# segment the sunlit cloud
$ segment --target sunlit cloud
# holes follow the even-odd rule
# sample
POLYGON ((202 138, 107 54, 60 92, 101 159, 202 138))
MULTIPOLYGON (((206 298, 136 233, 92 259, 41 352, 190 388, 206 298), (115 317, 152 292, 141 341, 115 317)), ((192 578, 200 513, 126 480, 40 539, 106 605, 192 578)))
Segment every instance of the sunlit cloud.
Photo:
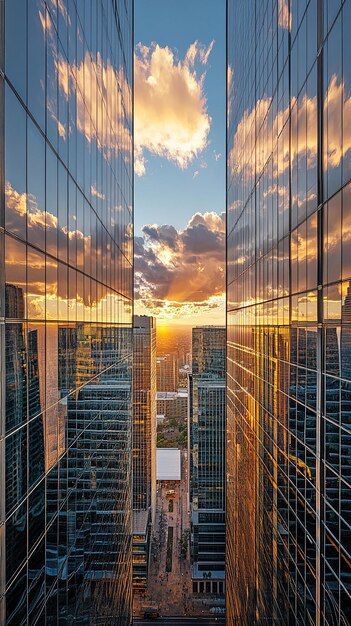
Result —
POLYGON ((189 48, 183 60, 178 59, 170 48, 153 44, 149 47, 141 44, 137 44, 135 56, 135 173, 140 176, 146 173, 146 163, 145 150, 156 156, 164 157, 184 170, 207 146, 211 120, 208 114, 204 89, 205 67, 214 44, 213 41, 207 48, 196 41, 189 48), (203 68, 198 72, 196 66, 203 68))
POLYGON ((96 197, 103 200, 105 199, 105 194, 102 193, 98 191, 98 189, 93 185, 91 185, 91 194, 96 197))
POLYGON ((288 1, 289 0, 279 0, 278 3, 278 20, 279 26, 283 29, 287 30, 291 30, 291 15, 289 10, 288 1))
MULTIPOLYGON (((232 175, 242 177, 247 180, 262 171, 272 152, 272 143, 267 141, 267 137, 277 138, 283 129, 284 123, 291 111, 291 145, 287 141, 284 151, 280 151, 278 160, 274 161, 273 176, 279 175, 287 171, 290 163, 294 163, 299 156, 306 156, 308 168, 316 165, 318 140, 317 127, 317 98, 306 95, 299 103, 297 108, 297 97, 292 97, 289 105, 283 110, 278 111, 273 120, 268 114, 272 102, 271 98, 264 98, 257 101, 256 105, 253 109, 245 111, 237 126, 231 151, 229 157, 229 162, 232 175), (256 145, 256 159, 253 159, 250 151, 245 149, 245 145, 256 145), (303 137, 296 130, 305 125, 307 131, 303 137), (261 128, 258 138, 256 136, 256 128, 261 128)), ((351 95, 345 94, 345 84, 334 74, 329 83, 325 98, 325 112, 328 116, 328 139, 325 143, 324 150, 324 167, 337 167, 346 153, 351 149, 351 102, 351 95), (343 142, 340 141, 340 120, 341 102, 343 102, 344 118, 344 127, 343 142)))
POLYGON ((225 268, 225 215, 212 212, 194 214, 184 229, 177 229, 170 225, 145 225, 142 230, 142 237, 135 238, 135 257, 136 295, 138 310, 145 309, 151 314, 174 320, 195 315, 196 311, 200 316, 206 311, 217 314, 218 318, 224 314, 225 268))
MULTIPOLYGON (((59 87, 67 99, 71 94, 77 97, 77 129, 84 134, 89 143, 94 139, 97 143, 98 148, 102 150, 107 158, 113 153, 121 152, 127 158, 131 158, 131 131, 127 125, 128 117, 125 104, 127 97, 128 88, 123 69, 116 70, 108 59, 105 65, 99 52, 94 60, 88 52, 78 65, 70 64, 61 56, 57 57, 56 64, 59 87), (109 119, 110 124, 100 124, 103 118, 109 119)), ((64 131, 59 129, 60 135, 65 136, 64 131)))
POLYGON ((84 289, 83 275, 77 273, 77 280, 70 281, 69 271, 62 271, 58 280, 58 259, 65 258, 68 249, 73 246, 78 268, 83 269, 95 250, 96 263, 92 269, 94 275, 98 264, 101 271, 105 271, 110 263, 114 263, 116 271, 121 271, 131 280, 132 266, 126 259, 131 259, 133 230, 131 222, 114 234, 120 242, 120 250, 112 246, 111 241, 107 241, 106 248, 102 249, 102 240, 99 223, 90 235, 86 235, 77 227, 69 228, 65 225, 60 226, 57 217, 48 210, 42 210, 38 205, 37 200, 32 194, 20 193, 15 190, 9 181, 5 182, 5 201, 8 230, 14 234, 20 234, 27 230, 28 242, 35 247, 28 246, 26 260, 26 249, 20 241, 8 236, 6 243, 6 283, 16 285, 24 290, 28 316, 35 319, 67 319, 67 308, 77 311, 77 319, 81 319, 85 313, 86 320, 97 316, 104 306, 112 319, 117 305, 124 299, 104 285, 100 285, 94 295, 84 289), (47 256, 41 252, 44 241, 47 256), (25 269, 28 264, 29 269, 26 277, 25 269))

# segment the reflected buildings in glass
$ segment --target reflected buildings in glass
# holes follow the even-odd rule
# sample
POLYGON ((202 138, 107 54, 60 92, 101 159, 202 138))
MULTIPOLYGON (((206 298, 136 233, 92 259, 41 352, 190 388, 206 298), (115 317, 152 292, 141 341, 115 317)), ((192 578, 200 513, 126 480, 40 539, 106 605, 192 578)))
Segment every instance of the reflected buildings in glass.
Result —
POLYGON ((225 327, 214 326, 192 328, 192 373, 188 375, 188 393, 189 399, 188 422, 189 490, 191 521, 191 556, 193 593, 201 595, 223 595, 225 588, 225 372, 226 332, 225 327))
POLYGON ((0 3, 2 33, 0 92, 1 106, 0 171, 1 201, 0 224, 0 257, 1 443, 2 464, 0 491, 1 521, 0 622, 8 624, 42 623, 131 624, 131 463, 132 401, 131 376, 132 333, 132 197, 133 187, 132 140, 132 1, 57 2, 53 0, 8 0, 0 3))
POLYGON ((351 1, 298 0, 253 0, 249 2, 228 0, 227 138, 227 510, 227 624, 249 626, 254 624, 311 625, 349 624, 351 620, 351 285, 351 64, 351 1))

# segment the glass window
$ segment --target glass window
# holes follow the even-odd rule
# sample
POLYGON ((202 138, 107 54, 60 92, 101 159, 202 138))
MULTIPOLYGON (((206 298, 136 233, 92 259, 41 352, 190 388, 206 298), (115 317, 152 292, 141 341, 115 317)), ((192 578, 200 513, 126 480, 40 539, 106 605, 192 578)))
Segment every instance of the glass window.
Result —
POLYGON ((26 289, 26 245, 8 235, 5 238, 5 317, 12 319, 23 319, 26 315, 25 303, 26 289))
POLYGON ((5 226, 7 230, 13 232, 23 239, 25 239, 26 231, 26 214, 27 208, 26 185, 26 117, 24 109, 15 95, 8 85, 6 85, 5 94, 5 226))
POLYGON ((46 9, 44 0, 30 0, 27 5, 28 9, 27 15, 28 37, 28 108, 41 128, 45 130, 45 36, 47 27, 49 31, 49 24, 46 24, 46 9))
POLYGON ((26 79, 27 57, 27 0, 6 0, 5 5, 5 71, 15 89, 25 103, 26 101, 26 79))
POLYGON ((33 244, 40 248, 45 250, 45 141, 43 136, 33 122, 28 117, 28 124, 27 128, 28 136, 27 182, 28 203, 27 210, 27 236, 28 242, 33 244))

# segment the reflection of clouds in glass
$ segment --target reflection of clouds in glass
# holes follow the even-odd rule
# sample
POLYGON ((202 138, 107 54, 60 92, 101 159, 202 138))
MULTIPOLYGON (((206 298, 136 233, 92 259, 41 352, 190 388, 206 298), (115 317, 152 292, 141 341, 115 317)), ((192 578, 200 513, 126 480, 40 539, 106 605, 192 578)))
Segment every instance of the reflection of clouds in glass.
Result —
POLYGON ((195 61, 206 66, 214 41, 207 48, 195 41, 189 48, 183 60, 177 60, 170 48, 154 44, 149 47, 140 44, 136 46, 135 63, 135 141, 136 157, 135 170, 138 175, 144 175, 146 162, 144 153, 145 149, 156 155, 174 162, 181 168, 186 168, 196 156, 206 148, 211 121, 207 112, 206 99, 204 93, 204 82, 205 72, 198 76, 195 67, 195 61))
MULTIPOLYGON (((95 61, 87 51, 83 60, 78 64, 69 64, 61 55, 57 58, 55 64, 58 77, 59 87, 67 99, 71 96, 76 97, 77 109, 77 128, 86 138, 89 143, 94 139, 97 143, 98 148, 102 150, 107 158, 121 151, 129 161, 131 157, 131 131, 127 124, 131 122, 125 104, 130 97, 128 85, 122 67, 117 71, 109 61, 105 65, 98 51, 95 61)), ((64 138, 66 134, 63 126, 52 112, 53 117, 57 122, 60 135, 64 138)), ((51 112, 50 103, 48 107, 51 112)))
POLYGON ((104 200, 106 196, 102 193, 98 191, 98 189, 94 186, 96 185, 91 185, 91 194, 96 197, 100 199, 104 200))
POLYGON ((278 0, 278 13, 279 11, 278 20, 279 25, 282 29, 289 30, 290 32, 292 23, 291 20, 291 15, 289 11, 288 0, 278 0))
MULTIPOLYGON (((67 246, 73 244, 78 267, 84 267, 84 259, 91 259, 92 235, 87 236, 79 230, 70 230, 65 226, 59 227, 57 217, 40 209, 34 196, 18 192, 6 181, 5 190, 8 226, 12 233, 21 232, 26 225, 31 243, 41 249, 46 237, 46 247, 47 255, 27 246, 27 260, 25 253, 21 256, 18 252, 18 242, 8 236, 6 244, 6 271, 12 283, 25 288, 26 295, 27 317, 34 319, 49 319, 65 318, 67 311, 62 305, 66 305, 72 309, 77 309, 78 317, 84 313, 84 309, 95 308, 95 316, 100 315, 102 310, 107 310, 107 320, 113 319, 114 303, 123 303, 125 307, 124 299, 105 286, 91 296, 90 291, 84 290, 83 278, 74 283, 74 294, 72 291, 67 267, 61 274, 59 283, 57 273, 58 262, 54 257, 62 257, 67 250, 67 246), (26 281, 26 270, 27 263, 29 268, 26 281), (29 204, 31 211, 27 211, 29 204)), ((115 271, 132 272, 131 267, 123 254, 112 252, 109 242, 106 249, 102 249, 102 244, 94 248, 102 273, 109 265, 113 254, 115 271)), ((129 222, 126 226, 121 248, 122 252, 129 255, 133 234, 132 226, 129 222)), ((103 239, 94 232, 95 242, 103 239)), ((102 228, 98 222, 97 230, 102 228)), ((115 210, 120 212, 120 206, 115 210)))
POLYGON ((229 124, 232 110, 232 105, 234 97, 234 94, 232 93, 233 81, 234 80, 233 73, 233 69, 230 64, 228 64, 227 69, 227 92, 228 96, 227 101, 227 125, 229 128, 229 124))
MULTIPOLYGON (((247 180, 261 172, 272 152, 272 142, 267 141, 267 137, 278 138, 291 109, 291 146, 287 143, 284 151, 279 151, 279 158, 273 163, 273 175, 279 175, 288 170, 289 163, 293 164, 298 157, 306 156, 308 169, 316 165, 317 147, 317 98, 305 96, 300 103, 294 96, 289 107, 277 113, 273 119, 268 115, 272 102, 271 98, 260 99, 253 110, 245 112, 237 127, 229 157, 230 167, 233 176, 242 177, 247 180), (256 145, 256 161, 252 157, 252 152, 246 148, 251 145, 256 145), (302 127, 306 127, 306 134, 301 134, 296 131, 302 127), (259 134, 256 138, 257 129, 261 129, 259 134)), ((326 94, 324 109, 328 111, 328 141, 325 146, 324 155, 324 163, 333 168, 338 166, 345 155, 351 148, 351 96, 346 96, 344 83, 334 74, 330 81, 326 94), (342 101, 344 109, 344 121, 343 144, 340 140, 340 105, 342 101)))

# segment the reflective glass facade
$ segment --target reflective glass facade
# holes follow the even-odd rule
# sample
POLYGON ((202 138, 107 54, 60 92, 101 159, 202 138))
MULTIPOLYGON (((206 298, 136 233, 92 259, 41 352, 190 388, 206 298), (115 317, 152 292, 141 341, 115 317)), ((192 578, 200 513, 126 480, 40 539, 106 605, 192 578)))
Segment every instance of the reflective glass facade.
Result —
POLYGON ((209 594, 220 594, 224 593, 225 545, 225 374, 226 331, 224 327, 197 327, 192 329, 192 372, 189 376, 189 490, 191 514, 191 550, 193 589, 194 593, 209 594))
POLYGON ((131 624, 131 474, 132 420, 131 356, 132 350, 133 189, 132 88, 133 30, 132 0, 1 0, 0 5, 0 117, 0 360, 1 375, 0 398, 0 503, 1 519, 0 622, 8 624, 131 624))
POLYGON ((134 340, 133 363, 133 510, 150 510, 154 519, 156 500, 156 319, 148 316, 134 316, 133 333, 134 340))
POLYGON ((345 625, 351 622, 351 313, 351 235, 351 63, 351 0, 228 0, 227 243, 227 624, 245 626, 256 624, 296 625, 345 625))

